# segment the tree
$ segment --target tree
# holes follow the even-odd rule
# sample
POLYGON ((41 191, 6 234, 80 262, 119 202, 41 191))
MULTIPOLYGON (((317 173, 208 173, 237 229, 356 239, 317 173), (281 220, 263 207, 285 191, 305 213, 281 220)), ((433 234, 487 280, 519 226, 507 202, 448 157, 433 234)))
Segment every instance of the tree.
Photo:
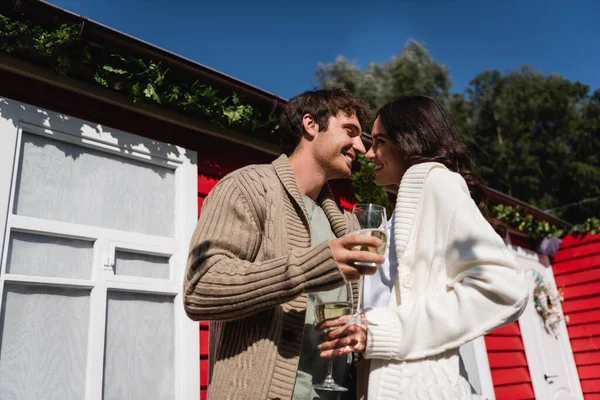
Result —
POLYGON ((443 101, 448 101, 449 91, 452 84, 447 66, 435 61, 428 52, 425 43, 409 40, 404 46, 401 52, 385 63, 373 62, 368 64, 364 71, 353 61, 348 60, 342 56, 338 56, 334 63, 317 65, 316 76, 322 88, 345 88, 366 99, 373 108, 378 108, 397 97, 406 94, 423 94, 432 96, 443 101))
MULTIPOLYGON (((477 171, 488 186, 512 195, 575 223, 583 222, 586 218, 600 215, 600 89, 590 95, 590 86, 568 80, 558 75, 545 75, 527 66, 505 74, 495 70, 487 70, 477 75, 463 93, 448 93, 452 85, 447 66, 439 63, 429 54, 424 43, 408 40, 400 53, 386 62, 372 62, 363 70, 355 63, 340 56, 331 64, 318 64, 316 75, 322 87, 344 87, 363 97, 376 109, 396 97, 409 94, 424 94, 437 98, 445 105, 456 128, 464 137, 476 158, 477 171)), ((355 181, 361 197, 383 199, 381 190, 366 184, 373 177, 368 163, 361 163, 360 179, 355 181)))
MULTIPOLYGON (((560 207, 597 193, 598 184, 590 185, 590 179, 597 179, 600 170, 594 154, 585 155, 586 150, 594 148, 590 144, 593 135, 585 135, 582 129, 592 117, 586 118, 585 111, 591 114, 598 112, 588 97, 589 87, 578 82, 572 82, 558 75, 546 76, 525 65, 519 70, 503 75, 496 71, 487 71, 474 78, 466 92, 473 111, 473 141, 476 145, 475 151, 479 173, 488 185, 544 209, 556 209, 555 214, 579 222, 591 215, 560 207)), ((590 125, 590 131, 596 128, 590 125)))
POLYGON ((576 156, 571 159, 565 166, 565 182, 561 182, 564 187, 570 187, 565 192, 557 213, 567 219, 579 222, 583 220, 583 216, 592 217, 600 217, 600 89, 597 89, 587 100, 582 108, 583 119, 581 128, 577 132, 573 145, 573 152, 576 156))

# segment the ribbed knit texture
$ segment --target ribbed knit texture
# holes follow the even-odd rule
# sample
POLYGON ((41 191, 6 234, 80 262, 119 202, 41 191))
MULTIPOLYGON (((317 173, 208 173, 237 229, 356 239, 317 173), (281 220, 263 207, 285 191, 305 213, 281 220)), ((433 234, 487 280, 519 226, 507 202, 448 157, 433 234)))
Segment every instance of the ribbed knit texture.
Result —
MULTIPOLYGON (((200 218, 190 246, 190 255, 184 283, 184 305, 189 317, 196 320, 210 320, 210 372, 209 399, 289 399, 293 391, 300 351, 308 292, 328 290, 342 285, 344 281, 327 242, 311 248, 310 225, 292 169, 286 156, 282 156, 269 165, 257 165, 246 167, 227 176, 218 183, 205 200, 200 218)), ((342 213, 333 198, 329 187, 325 185, 318 199, 337 237, 344 236, 352 219, 350 214, 342 213)))
POLYGON ((425 179, 431 169, 443 167, 443 165, 436 163, 421 163, 410 168, 404 175, 399 188, 396 205, 394 210, 395 222, 394 228, 397 260, 401 265, 404 252, 409 239, 416 216, 423 191, 425 179))

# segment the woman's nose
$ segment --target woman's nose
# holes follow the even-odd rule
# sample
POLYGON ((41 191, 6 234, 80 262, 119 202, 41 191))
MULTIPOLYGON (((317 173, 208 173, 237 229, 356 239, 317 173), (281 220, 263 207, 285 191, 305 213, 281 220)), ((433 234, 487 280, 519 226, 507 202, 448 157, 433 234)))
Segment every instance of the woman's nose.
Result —
POLYGON ((366 154, 365 157, 370 160, 372 161, 375 157, 374 151, 372 146, 366 154))

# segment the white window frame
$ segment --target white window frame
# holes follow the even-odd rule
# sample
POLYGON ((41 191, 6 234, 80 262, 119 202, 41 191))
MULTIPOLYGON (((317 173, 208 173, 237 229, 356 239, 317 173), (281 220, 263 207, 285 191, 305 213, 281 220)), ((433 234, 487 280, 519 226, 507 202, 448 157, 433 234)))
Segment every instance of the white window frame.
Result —
POLYGON ((91 289, 87 355, 85 400, 101 400, 103 391, 104 347, 107 292, 111 289, 142 293, 169 295, 174 297, 175 334, 174 387, 175 399, 198 399, 200 395, 198 323, 188 319, 183 309, 182 287, 189 244, 197 219, 197 170, 196 153, 180 147, 165 145, 170 151, 165 154, 154 154, 149 150, 156 141, 36 107, 6 98, 0 97, 0 199, 0 299, 3 299, 5 282, 12 282, 91 289), (171 168, 175 171, 175 224, 172 238, 36 218, 13 214, 13 204, 23 131, 149 163, 171 168), (91 279, 75 279, 6 274, 7 250, 11 230, 94 241, 94 253, 91 279), (169 279, 161 279, 114 275, 110 262, 114 260, 116 248, 149 254, 170 256, 169 279), (138 144, 126 147, 118 143, 133 143, 132 138, 138 144))

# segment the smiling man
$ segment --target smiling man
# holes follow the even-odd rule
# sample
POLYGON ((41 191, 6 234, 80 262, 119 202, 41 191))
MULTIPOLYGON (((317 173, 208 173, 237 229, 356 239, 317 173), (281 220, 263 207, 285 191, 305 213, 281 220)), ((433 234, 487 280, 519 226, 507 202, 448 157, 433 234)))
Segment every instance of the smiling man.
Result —
MULTIPOLYGON (((385 258, 374 253, 351 250, 356 246, 377 247, 383 243, 375 237, 360 235, 343 236, 358 227, 350 214, 340 211, 327 184, 330 179, 349 178, 354 158, 366 151, 359 137, 371 114, 366 102, 347 91, 335 89, 305 92, 289 101, 281 117, 280 129, 283 154, 271 164, 248 166, 223 178, 206 198, 191 245, 184 285, 184 306, 189 317, 195 320, 211 320, 208 399, 296 399, 301 400, 326 399, 331 393, 314 391, 311 383, 323 381, 327 362, 318 355, 319 334, 313 329, 314 317, 312 306, 315 302, 347 300, 351 297, 344 284, 372 271, 355 265, 356 260, 381 264, 385 258)), ((341 356, 334 368, 339 383, 344 380, 349 365, 341 356)))

